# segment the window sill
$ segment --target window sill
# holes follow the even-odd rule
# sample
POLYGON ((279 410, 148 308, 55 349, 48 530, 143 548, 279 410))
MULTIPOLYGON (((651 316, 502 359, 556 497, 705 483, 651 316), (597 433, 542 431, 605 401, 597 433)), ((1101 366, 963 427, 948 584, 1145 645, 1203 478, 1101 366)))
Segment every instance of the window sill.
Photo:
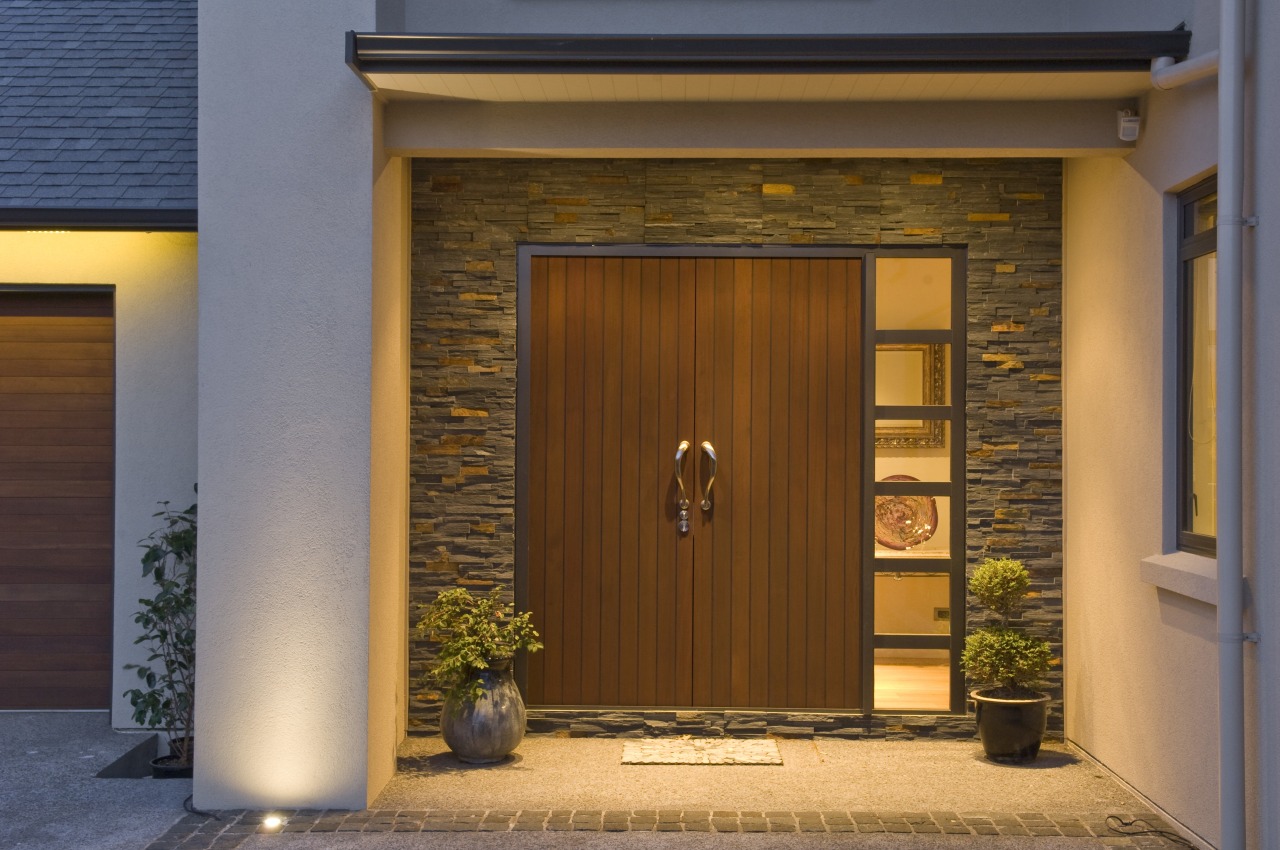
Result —
POLYGON ((1146 557, 1140 563, 1140 578, 1145 582, 1195 600, 1216 606, 1218 597, 1217 586, 1217 559, 1180 551, 1146 557))

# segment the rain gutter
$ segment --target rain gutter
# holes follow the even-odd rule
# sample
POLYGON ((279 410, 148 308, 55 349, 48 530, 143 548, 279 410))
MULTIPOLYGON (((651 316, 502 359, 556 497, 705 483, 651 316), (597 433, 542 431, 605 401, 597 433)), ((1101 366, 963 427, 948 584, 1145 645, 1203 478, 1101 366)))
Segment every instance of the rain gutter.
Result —
POLYGON ((1118 32, 897 34, 891 35, 636 35, 492 35, 347 32, 346 63, 360 76, 381 73, 595 73, 618 74, 986 73, 1127 71, 1148 70, 1153 60, 1161 56, 1186 57, 1192 33, 1184 30, 1118 32))

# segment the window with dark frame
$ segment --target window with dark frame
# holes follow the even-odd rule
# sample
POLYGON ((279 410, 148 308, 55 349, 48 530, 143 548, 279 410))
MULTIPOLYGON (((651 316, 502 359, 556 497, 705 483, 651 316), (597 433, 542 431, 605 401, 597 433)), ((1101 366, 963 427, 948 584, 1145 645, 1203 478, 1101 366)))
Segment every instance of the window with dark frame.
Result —
POLYGON ((1179 195, 1178 248, 1178 301, 1179 305, 1177 438, 1178 442, 1178 520, 1177 545, 1180 550, 1216 557, 1216 306, 1216 240, 1217 206, 1216 178, 1211 178, 1179 195))

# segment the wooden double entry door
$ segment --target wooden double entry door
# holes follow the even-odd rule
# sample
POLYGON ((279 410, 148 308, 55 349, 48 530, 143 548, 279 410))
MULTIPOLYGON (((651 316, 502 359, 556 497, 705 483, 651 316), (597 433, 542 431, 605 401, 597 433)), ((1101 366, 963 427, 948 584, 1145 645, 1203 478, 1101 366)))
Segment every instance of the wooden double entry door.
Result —
POLYGON ((688 252, 684 255, 556 252, 548 247, 522 254, 518 450, 518 594, 543 634, 546 650, 529 657, 525 679, 527 700, 539 706, 860 708, 863 661, 861 553, 863 412, 862 263, 857 256, 688 252))

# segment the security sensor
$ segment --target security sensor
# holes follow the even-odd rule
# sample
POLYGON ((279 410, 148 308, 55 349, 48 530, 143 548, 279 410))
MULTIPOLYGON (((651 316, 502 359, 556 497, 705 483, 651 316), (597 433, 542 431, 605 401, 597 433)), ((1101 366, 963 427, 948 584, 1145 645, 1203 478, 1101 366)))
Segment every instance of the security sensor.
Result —
POLYGON ((1118 136, 1121 141, 1132 142, 1137 140, 1139 136, 1141 119, 1139 115, 1135 114, 1132 110, 1122 110, 1117 113, 1118 136))

